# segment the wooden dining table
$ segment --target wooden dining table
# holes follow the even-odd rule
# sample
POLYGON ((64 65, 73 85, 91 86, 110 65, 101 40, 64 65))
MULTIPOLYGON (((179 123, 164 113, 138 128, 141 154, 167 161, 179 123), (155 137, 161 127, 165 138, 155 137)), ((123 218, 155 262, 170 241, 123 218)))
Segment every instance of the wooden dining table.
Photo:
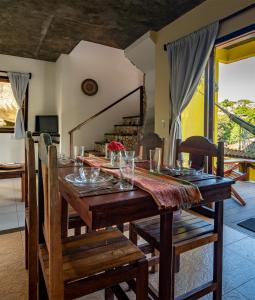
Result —
MULTIPOLYGON (((177 208, 172 208, 160 210, 154 200, 149 193, 138 188, 131 191, 123 191, 98 195, 82 196, 76 193, 72 185, 65 180, 65 176, 76 171, 74 167, 66 167, 59 168, 59 187, 62 200, 62 220, 63 226, 67 226, 67 208, 68 204, 72 206, 87 225, 89 230, 93 230, 115 225, 120 225, 124 223, 156 215, 160 215, 160 241, 159 276, 158 299, 165 300, 174 299, 172 285, 173 251, 173 237, 172 233, 173 225, 173 213, 177 208)), ((203 199, 199 204, 199 206, 215 203, 215 223, 214 230, 218 235, 218 241, 215 245, 214 250, 216 253, 214 264, 214 276, 213 281, 218 282, 217 286, 216 297, 213 299, 221 299, 222 289, 222 267, 223 233, 223 201, 231 197, 231 185, 233 181, 227 178, 223 178, 214 176, 210 176, 208 179, 201 177, 191 183, 197 185, 202 195, 203 199)), ((198 289, 197 296, 201 292, 198 289)))

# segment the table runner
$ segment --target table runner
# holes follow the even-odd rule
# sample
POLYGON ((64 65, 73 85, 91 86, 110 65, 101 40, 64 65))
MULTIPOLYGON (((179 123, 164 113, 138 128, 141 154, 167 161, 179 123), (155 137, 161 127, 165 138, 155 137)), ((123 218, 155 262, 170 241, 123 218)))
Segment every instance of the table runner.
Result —
MULTIPOLYGON (((135 172, 134 184, 151 195, 160 209, 164 209, 176 207, 179 208, 187 208, 194 204, 199 203, 202 199, 202 197, 198 188, 198 187, 186 181, 175 178, 167 175, 159 174, 154 174, 144 169, 136 167, 135 172)), ((117 177, 120 177, 120 171, 115 169, 108 169, 101 166, 107 162, 104 158, 100 158, 95 156, 91 156, 89 157, 79 157, 79 159, 90 166, 101 167, 104 172, 111 174, 117 177)))

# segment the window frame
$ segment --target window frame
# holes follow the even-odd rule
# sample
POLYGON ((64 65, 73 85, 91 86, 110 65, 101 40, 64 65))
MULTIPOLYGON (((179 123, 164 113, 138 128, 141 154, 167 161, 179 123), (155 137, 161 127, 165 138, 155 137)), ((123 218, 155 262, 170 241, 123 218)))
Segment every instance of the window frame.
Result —
MULTIPOLYGON (((27 131, 28 119, 28 102, 29 86, 29 82, 26 90, 25 97, 23 104, 22 110, 24 121, 24 125, 25 131, 27 131)), ((0 133, 14 133, 14 128, 6 128, 0 127, 0 133)), ((7 76, 0 76, 0 82, 10 82, 7 76)))

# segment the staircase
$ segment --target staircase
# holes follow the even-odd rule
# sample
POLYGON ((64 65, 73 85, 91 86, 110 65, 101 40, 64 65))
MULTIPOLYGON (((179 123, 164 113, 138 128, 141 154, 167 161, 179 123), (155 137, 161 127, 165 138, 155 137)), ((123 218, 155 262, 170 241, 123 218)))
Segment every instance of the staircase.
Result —
POLYGON ((115 140, 120 142, 124 145, 127 150, 135 150, 138 142, 138 136, 140 127, 143 125, 144 113, 144 97, 143 86, 140 86, 135 89, 98 112, 73 128, 68 132, 70 137, 70 157, 72 157, 73 153, 74 137, 74 133, 81 128, 91 121, 110 109, 124 100, 135 93, 139 92, 140 114, 136 116, 123 117, 123 123, 114 125, 114 131, 110 133, 104 133, 104 141, 95 142, 95 146, 93 150, 85 151, 88 153, 92 153, 98 155, 104 155, 105 149, 105 144, 115 140))
POLYGON ((136 150, 138 142, 139 132, 141 127, 140 124, 140 116, 126 116, 128 117, 123 117, 123 121, 122 124, 118 124, 114 125, 114 129, 113 132, 104 134, 104 140, 102 141, 96 141, 93 150, 89 150, 85 152, 87 153, 92 154, 99 156, 104 156, 105 154, 105 144, 110 142, 114 140, 120 142, 125 146, 126 150, 136 150))

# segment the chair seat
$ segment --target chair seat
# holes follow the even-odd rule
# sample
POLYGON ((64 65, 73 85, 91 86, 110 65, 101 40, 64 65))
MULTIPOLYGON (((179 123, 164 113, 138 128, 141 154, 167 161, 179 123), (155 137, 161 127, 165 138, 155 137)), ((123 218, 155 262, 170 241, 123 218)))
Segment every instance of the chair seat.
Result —
MULTIPOLYGON (((181 213, 174 215, 173 230, 173 242, 175 246, 186 241, 189 243, 193 238, 193 240, 201 236, 203 236, 209 233, 213 233, 213 225, 198 217, 192 214, 185 211, 181 213)), ((138 221, 132 222, 132 226, 135 231, 139 235, 156 249, 160 251, 160 217, 156 216, 151 218, 143 219, 138 221)))
MULTIPOLYGON (((97 274, 106 270, 112 269, 129 264, 134 263, 146 256, 142 252, 117 229, 105 229, 98 231, 94 231, 83 235, 67 238, 62 241, 63 261, 63 275, 65 284, 74 280, 78 280, 90 276, 97 274)), ((44 276, 48 277, 49 267, 49 259, 47 249, 45 244, 39 246, 39 257, 43 268, 44 276)))

